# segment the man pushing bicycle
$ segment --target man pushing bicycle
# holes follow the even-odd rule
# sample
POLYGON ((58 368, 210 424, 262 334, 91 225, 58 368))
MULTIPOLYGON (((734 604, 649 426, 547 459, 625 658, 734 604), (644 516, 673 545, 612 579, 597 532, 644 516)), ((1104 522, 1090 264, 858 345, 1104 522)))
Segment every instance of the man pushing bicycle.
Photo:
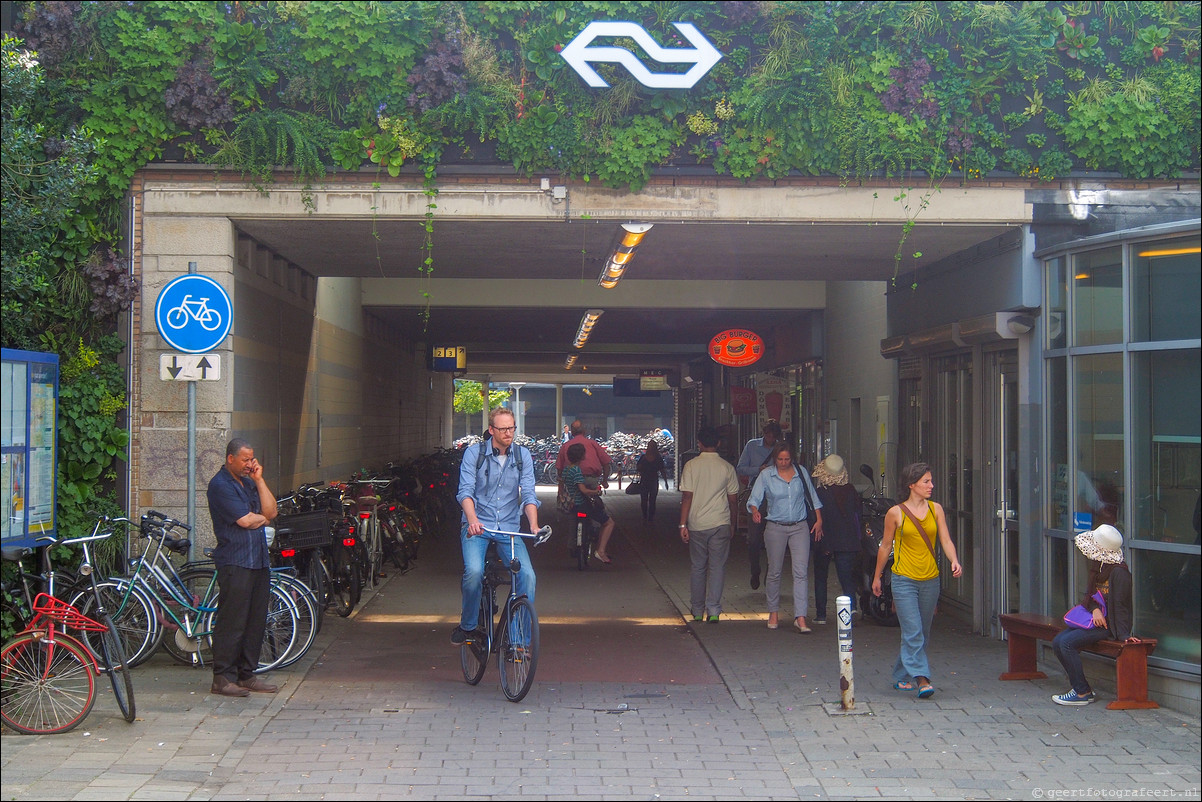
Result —
POLYGON ((532 532, 539 532, 538 515, 539 502, 536 496, 533 459, 528 449, 513 444, 516 428, 513 413, 507 408, 495 408, 489 415, 490 439, 467 447, 463 455, 457 499, 463 510, 461 522, 461 546, 464 562, 461 621, 451 634, 452 645, 462 645, 479 626, 478 617, 486 553, 490 542, 495 542, 503 560, 519 560, 521 568, 516 578, 516 592, 534 602, 536 577, 525 546, 521 540, 495 534, 484 530, 518 530, 524 512, 532 532))

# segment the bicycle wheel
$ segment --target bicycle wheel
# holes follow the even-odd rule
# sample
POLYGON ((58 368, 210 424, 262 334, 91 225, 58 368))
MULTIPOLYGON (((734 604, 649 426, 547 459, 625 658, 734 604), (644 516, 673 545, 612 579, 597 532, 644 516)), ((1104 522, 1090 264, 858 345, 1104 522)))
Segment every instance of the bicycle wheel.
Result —
POLYGON ((485 673, 489 648, 487 627, 491 627, 492 617, 489 597, 494 591, 485 584, 481 601, 477 630, 469 635, 468 640, 460 646, 461 665, 465 681, 470 685, 477 685, 485 673))
POLYGON ((136 716, 136 710, 131 672, 126 663, 126 657, 120 636, 110 614, 106 612, 100 620, 105 624, 106 630, 100 634, 104 667, 109 677, 117 704, 125 720, 132 723, 136 716))
POLYGON ((28 631, 19 634, 5 645, 0 653, 0 719, 16 732, 34 735, 64 733, 74 728, 88 715, 95 701, 95 686, 92 660, 87 653, 87 647, 70 637, 57 635, 53 641, 48 640, 44 631, 28 631))
POLYGON ((216 607, 219 593, 216 578, 216 570, 209 568, 193 568, 181 572, 179 576, 190 602, 189 607, 172 602, 173 613, 184 624, 182 628, 169 618, 166 622, 162 645, 171 657, 183 665, 196 666, 211 665, 212 659, 211 637, 212 625, 210 619, 216 607))
POLYGON ((312 645, 317 635, 319 616, 316 610, 316 604, 308 587, 301 581, 285 573, 273 573, 273 584, 290 599, 295 608, 297 616, 296 637, 291 647, 282 659, 275 664, 273 668, 282 668, 292 665, 304 656, 312 645))
POLYGON ((347 617, 351 614, 360 594, 361 590, 358 586, 358 572, 353 557, 348 549, 344 547, 339 547, 334 550, 331 568, 330 596, 335 611, 339 616, 347 617))
MULTIPOLYGON (((278 668, 289 655, 297 639, 299 623, 298 608, 291 596, 277 585, 273 584, 270 590, 266 629, 257 667, 254 673, 264 673, 278 668)), ((310 636, 309 644, 313 643, 310 636)))
MULTIPOLYGON (((155 603, 147 593, 136 585, 131 586, 127 580, 111 579, 98 583, 95 595, 90 584, 86 588, 77 591, 68 599, 69 603, 86 616, 95 617, 98 606, 102 606, 112 617, 122 642, 122 646, 129 668, 136 667, 150 658, 162 642, 164 631, 155 603)), ((80 632, 79 637, 96 657, 102 656, 102 647, 98 633, 80 632)))
POLYGON ((383 570, 383 550, 380 520, 376 514, 367 520, 365 529, 366 537, 364 541, 366 577, 364 583, 365 587, 369 589, 378 587, 383 570))
POLYGON ((409 568, 409 559, 408 550, 402 532, 396 520, 390 515, 383 515, 381 519, 381 524, 383 555, 392 563, 395 568, 405 571, 409 568))
POLYGON ((532 604, 523 596, 507 604, 505 620, 501 623, 500 644, 498 659, 501 689, 510 702, 518 702, 526 696, 533 682, 537 665, 539 638, 538 620, 532 604))

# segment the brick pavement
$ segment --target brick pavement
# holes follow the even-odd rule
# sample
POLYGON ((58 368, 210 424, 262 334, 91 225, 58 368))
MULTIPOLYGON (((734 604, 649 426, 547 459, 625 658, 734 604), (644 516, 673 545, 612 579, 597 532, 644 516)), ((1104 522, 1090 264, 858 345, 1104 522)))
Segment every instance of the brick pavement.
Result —
POLYGON ((82 728, 54 738, 2 735, 2 794, 5 799, 608 799, 1027 799, 1073 791, 1198 799, 1200 723, 1170 711, 1107 711, 1103 704, 1061 709, 1048 699, 1065 684, 1055 670, 1043 681, 1001 683, 996 678, 1005 665, 1005 645, 973 635, 947 616, 937 619, 932 657, 936 695, 926 702, 888 687, 898 630, 863 624, 855 626, 856 696, 864 715, 838 716, 827 712, 839 695, 834 625, 816 626, 814 635, 766 630, 762 591, 748 588, 743 549, 733 548, 722 623, 687 625, 688 555, 675 534, 675 493, 660 494, 661 520, 652 528, 638 522, 637 498, 614 494, 606 498, 619 523, 613 566, 580 574, 570 567, 559 537, 536 554, 543 647, 536 685, 519 705, 503 700, 492 665, 478 687, 463 684, 456 651, 445 642, 458 606, 458 546, 453 538, 426 546, 417 570, 393 577, 348 620, 329 617, 309 658, 272 678, 285 684, 280 695, 227 700, 207 694, 209 676, 159 656, 135 671, 139 721, 125 724, 105 690, 82 728))

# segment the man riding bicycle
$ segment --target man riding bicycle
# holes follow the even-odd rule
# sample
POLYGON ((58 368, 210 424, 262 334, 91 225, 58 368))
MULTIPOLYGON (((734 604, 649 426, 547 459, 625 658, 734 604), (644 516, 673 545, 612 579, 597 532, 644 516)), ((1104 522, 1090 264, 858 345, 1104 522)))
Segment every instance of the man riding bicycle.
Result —
POLYGON ((536 496, 533 460, 528 449, 513 445, 515 429, 513 413, 504 407, 491 410, 489 418, 490 439, 467 447, 463 455, 457 499, 463 510, 461 522, 461 546, 464 562, 461 621, 451 634, 451 644, 462 645, 483 622, 478 621, 486 554, 490 542, 496 542, 499 555, 508 562, 515 558, 521 563, 521 569, 516 578, 516 592, 534 602, 536 577, 525 546, 521 540, 488 533, 484 529, 517 531, 524 511, 532 532, 539 532, 538 515, 539 502, 536 496))

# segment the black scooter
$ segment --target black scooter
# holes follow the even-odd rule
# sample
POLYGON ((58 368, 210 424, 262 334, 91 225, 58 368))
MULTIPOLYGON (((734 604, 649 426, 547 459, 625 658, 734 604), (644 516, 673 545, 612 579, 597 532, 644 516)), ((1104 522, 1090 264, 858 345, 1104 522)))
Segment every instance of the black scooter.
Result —
POLYGON ((861 464, 860 473, 867 477, 872 484, 871 495, 860 495, 860 513, 862 528, 860 562, 858 573, 859 581, 860 608, 863 616, 883 626, 898 626, 898 620, 893 605, 891 586, 891 568, 893 561, 891 554, 882 573, 882 594, 878 597, 872 593, 873 578, 884 528, 884 519, 893 502, 879 494, 872 469, 868 464, 861 464))

